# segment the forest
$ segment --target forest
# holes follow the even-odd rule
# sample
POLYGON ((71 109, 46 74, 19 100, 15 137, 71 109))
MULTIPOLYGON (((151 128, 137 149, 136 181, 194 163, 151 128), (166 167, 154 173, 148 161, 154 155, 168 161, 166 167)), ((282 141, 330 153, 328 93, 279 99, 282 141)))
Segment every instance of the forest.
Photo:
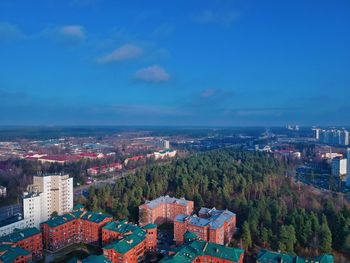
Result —
POLYGON ((176 160, 169 164, 161 166, 152 166, 138 170, 136 174, 120 179, 113 185, 109 185, 99 188, 90 187, 88 200, 80 200, 93 210, 103 210, 112 214, 119 219, 127 219, 138 222, 138 206, 148 200, 167 194, 178 197, 184 197, 195 202, 195 209, 199 210, 202 206, 228 209, 236 213, 238 229, 235 240, 232 245, 241 246, 249 252, 254 252, 261 247, 306 256, 311 256, 321 253, 335 253, 341 257, 350 255, 350 211, 346 200, 341 196, 333 196, 329 194, 321 194, 308 187, 296 184, 291 178, 286 176, 287 165, 268 154, 256 152, 248 152, 232 149, 221 149, 193 155, 183 160, 176 160))

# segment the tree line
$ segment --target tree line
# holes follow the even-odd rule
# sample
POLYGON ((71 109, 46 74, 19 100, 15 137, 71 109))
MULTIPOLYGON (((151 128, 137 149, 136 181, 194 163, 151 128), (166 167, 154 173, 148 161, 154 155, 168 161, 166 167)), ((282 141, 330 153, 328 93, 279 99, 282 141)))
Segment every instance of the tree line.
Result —
POLYGON ((248 251, 252 251, 257 247, 310 256, 321 253, 329 253, 333 250, 350 255, 350 211, 345 200, 341 197, 326 196, 315 192, 309 187, 296 185, 292 179, 286 176, 287 164, 267 154, 256 152, 248 152, 235 149, 220 149, 194 155, 186 159, 173 161, 169 164, 161 166, 153 165, 139 170, 133 175, 120 179, 113 185, 109 185, 99 188, 90 187, 88 200, 79 200, 85 202, 89 209, 96 211, 101 209, 112 214, 119 219, 127 219, 138 222, 138 206, 146 201, 167 194, 193 200, 197 210, 203 206, 221 209, 229 209, 237 214, 237 221, 238 231, 235 241, 248 251))

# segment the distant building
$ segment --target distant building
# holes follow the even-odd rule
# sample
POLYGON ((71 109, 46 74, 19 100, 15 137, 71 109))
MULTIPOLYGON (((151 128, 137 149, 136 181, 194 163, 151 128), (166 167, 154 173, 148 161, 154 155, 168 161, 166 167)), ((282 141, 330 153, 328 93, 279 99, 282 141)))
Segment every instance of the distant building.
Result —
POLYGON ((37 260, 42 258, 43 254, 42 237, 41 233, 38 229, 34 228, 28 228, 24 229, 17 229, 12 233, 8 235, 4 236, 0 238, 0 262, 30 262, 33 260, 37 260), (5 254, 11 254, 13 259, 16 259, 12 261, 4 260, 11 257, 5 254))
POLYGON ((7 188, 3 186, 0 185, 0 197, 6 197, 7 195, 7 188))
POLYGON ((347 148, 347 175, 346 182, 346 186, 350 186, 350 148, 347 148))
POLYGON ((346 175, 347 171, 347 159, 339 158, 335 158, 332 160, 332 164, 331 171, 333 176, 338 177, 346 175))
POLYGON ((113 164, 105 165, 104 165, 100 167, 98 166, 87 169, 87 173, 92 176, 95 175, 107 173, 112 172, 119 170, 121 170, 123 168, 122 164, 118 163, 111 163, 113 164))
POLYGON ((124 220, 120 222, 111 222, 104 226, 102 230, 102 240, 104 245, 107 245, 103 249, 103 253, 104 257, 108 259, 113 263, 126 262, 135 263, 139 261, 147 252, 156 252, 157 244, 157 226, 154 224, 149 224, 142 227, 136 226, 138 225, 131 224, 124 220))
POLYGON ((147 156, 148 157, 152 157, 156 160, 166 158, 173 158, 175 157, 177 152, 175 150, 171 150, 169 149, 167 150, 160 151, 158 152, 154 152, 154 153, 147 156))
POLYGON ((261 250, 258 255, 256 262, 259 263, 268 263, 295 262, 301 262, 328 263, 332 263, 334 262, 334 258, 332 255, 326 254, 312 258, 307 259, 296 256, 283 253, 276 252, 264 250, 261 250))
POLYGON ((55 251, 70 245, 78 243, 83 243, 97 245, 101 245, 102 227, 106 225, 107 223, 112 221, 112 216, 100 213, 95 213, 82 209, 79 207, 72 212, 64 214, 65 215, 55 217, 41 224, 41 228, 43 235, 43 240, 44 248, 51 251, 55 251))
POLYGON ((349 144, 349 133, 348 131, 344 129, 340 130, 334 129, 327 130, 315 129, 315 139, 322 143, 333 145, 348 146, 349 144))
POLYGON ((236 215, 228 210, 217 210, 214 208, 211 209, 207 208, 201 208, 197 216, 180 215, 176 216, 174 224, 174 240, 177 245, 184 243, 184 236, 187 231, 191 232, 196 234, 200 240, 223 245, 230 243, 234 234, 236 225, 236 215))
POLYGON ((189 215, 193 214, 193 209, 194 205, 193 201, 188 201, 183 198, 179 199, 167 196, 162 196, 150 201, 145 201, 147 202, 139 207, 139 224, 142 226, 152 223, 157 224, 158 226, 164 223, 173 223, 176 216, 180 214, 189 215))
POLYGON ((206 262, 231 263, 243 263, 244 255, 244 250, 236 248, 229 247, 217 244, 203 241, 199 241, 194 239, 194 240, 187 243, 181 247, 172 255, 165 258, 160 261, 162 263, 179 263, 177 262, 186 263, 206 262))

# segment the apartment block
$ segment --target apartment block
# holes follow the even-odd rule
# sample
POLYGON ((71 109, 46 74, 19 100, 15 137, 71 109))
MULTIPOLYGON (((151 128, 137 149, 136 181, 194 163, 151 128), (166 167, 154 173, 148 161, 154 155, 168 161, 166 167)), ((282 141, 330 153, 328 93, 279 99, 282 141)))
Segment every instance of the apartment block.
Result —
POLYGON ((100 245, 102 237, 102 227, 112 220, 112 216, 99 213, 94 213, 89 211, 73 210, 75 211, 51 219, 41 224, 41 227, 43 235, 43 240, 44 248, 51 251, 55 251, 75 243, 82 243, 100 245))
POLYGON ((213 243, 203 241, 195 240, 181 247, 181 249, 172 255, 160 261, 162 263, 179 263, 177 262, 186 263, 214 262, 217 263, 243 263, 244 254, 244 250, 236 248, 233 248, 213 243))
POLYGON ((18 229, 12 233, 8 235, 4 236, 0 238, 0 248, 1 246, 0 252, 3 248, 6 252, 6 250, 18 247, 25 250, 29 252, 30 256, 29 257, 34 260, 41 258, 43 255, 43 249, 41 232, 36 228, 27 228, 25 229, 18 229))
POLYGON ((49 220, 53 212, 56 212, 60 215, 71 211, 73 207, 73 178, 70 178, 68 174, 42 174, 33 176, 33 184, 28 186, 27 191, 24 192, 22 197, 23 209, 23 217, 6 225, 0 227, 0 237, 9 234, 17 228, 21 229, 35 227, 39 229, 40 227, 40 223, 49 220))
POLYGON ((181 215, 176 216, 174 224, 174 240, 177 245, 184 243, 184 236, 187 231, 191 232, 196 234, 200 240, 223 245, 228 244, 232 239, 233 235, 235 231, 236 223, 236 215, 232 212, 228 210, 217 210, 214 208, 211 209, 207 208, 201 208, 198 215, 189 216, 180 214, 181 215))
POLYGON ((103 243, 107 246, 103 247, 103 256, 108 259, 113 263, 123 263, 121 262, 136 263, 140 261, 144 256, 147 252, 156 252, 157 242, 157 226, 154 224, 149 224, 142 227, 136 226, 138 225, 131 224, 126 221, 119 222, 111 222, 104 226, 102 230, 102 237, 103 243))
POLYGON ((193 209, 194 205, 193 201, 188 201, 183 198, 179 199, 167 196, 162 196, 150 201, 145 201, 147 202, 139 207, 139 224, 142 226, 149 224, 155 224, 159 226, 164 223, 173 223, 176 216, 182 214, 186 215, 190 215, 193 213, 193 209))
POLYGON ((256 262, 259 263, 271 263, 292 262, 300 262, 321 263, 332 263, 334 262, 334 258, 332 255, 326 254, 311 258, 306 259, 301 257, 284 253, 277 252, 264 250, 261 250, 258 255, 256 262))

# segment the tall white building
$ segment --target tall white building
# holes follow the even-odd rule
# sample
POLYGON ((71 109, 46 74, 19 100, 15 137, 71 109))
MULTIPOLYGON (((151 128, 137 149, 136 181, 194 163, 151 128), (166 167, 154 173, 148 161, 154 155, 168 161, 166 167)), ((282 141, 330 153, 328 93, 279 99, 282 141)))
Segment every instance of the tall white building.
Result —
POLYGON ((343 176, 347 174, 347 159, 339 158, 334 158, 332 161, 332 175, 338 177, 343 176))
POLYGON ((347 175, 346 182, 346 186, 350 186, 350 148, 347 148, 347 175))
POLYGON ((33 184, 28 186, 27 191, 23 193, 23 219, 13 223, 11 225, 7 225, 0 228, 0 236, 8 234, 12 232, 14 228, 36 227, 40 229, 40 223, 48 220, 53 212, 56 212, 60 215, 70 211, 73 209, 73 178, 70 178, 68 174, 42 174, 33 177, 33 184))

